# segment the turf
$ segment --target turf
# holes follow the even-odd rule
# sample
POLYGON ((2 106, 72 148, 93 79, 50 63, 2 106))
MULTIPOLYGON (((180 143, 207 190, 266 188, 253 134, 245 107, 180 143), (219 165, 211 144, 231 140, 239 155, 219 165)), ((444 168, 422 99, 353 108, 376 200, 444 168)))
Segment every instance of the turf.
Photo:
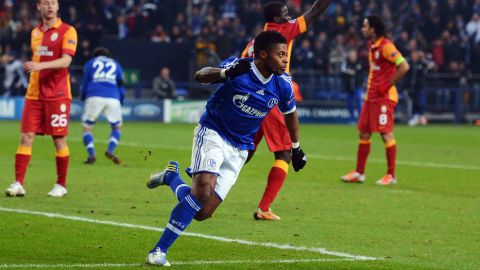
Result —
MULTIPOLYGON (((193 222, 186 232, 250 241, 254 243, 273 243, 295 247, 324 248, 336 253, 331 255, 305 250, 287 249, 227 242, 185 235, 181 237, 170 250, 168 257, 175 269, 480 269, 480 234, 478 225, 480 221, 480 176, 479 128, 464 126, 432 126, 416 128, 397 126, 398 160, 397 173, 399 184, 393 187, 380 187, 373 184, 386 170, 384 148, 378 136, 373 138, 372 150, 367 167, 367 182, 363 184, 343 184, 338 177, 354 168, 357 139, 355 127, 336 125, 302 125, 301 144, 309 158, 307 167, 298 174, 292 171, 272 208, 283 218, 280 222, 255 222, 251 216, 262 194, 269 168, 274 160, 263 143, 253 160, 245 166, 236 184, 213 218, 203 222, 193 222), (363 261, 357 256, 370 256, 380 260, 363 261), (337 253, 347 253, 356 256, 351 260, 337 253)), ((32 158, 26 177, 26 198, 0 197, 0 268, 12 267, 23 268, 39 267, 74 268, 88 265, 92 268, 146 268, 142 261, 161 234, 157 231, 5 211, 5 209, 19 209, 81 217, 90 220, 109 221, 163 228, 176 201, 170 190, 164 187, 151 191, 144 186, 150 172, 161 170, 168 159, 177 159, 183 167, 189 166, 193 126, 153 123, 125 123, 118 153, 126 165, 117 166, 103 157, 109 132, 107 124, 99 123, 94 130, 98 157, 95 166, 81 164, 86 155, 81 139, 81 125, 75 121, 70 128, 69 144, 71 153, 68 181, 68 196, 60 199, 45 196, 53 185, 55 177, 54 151, 50 137, 36 137, 32 158)), ((18 142, 19 122, 0 122, 0 188, 6 188, 13 178, 14 156, 18 142)))

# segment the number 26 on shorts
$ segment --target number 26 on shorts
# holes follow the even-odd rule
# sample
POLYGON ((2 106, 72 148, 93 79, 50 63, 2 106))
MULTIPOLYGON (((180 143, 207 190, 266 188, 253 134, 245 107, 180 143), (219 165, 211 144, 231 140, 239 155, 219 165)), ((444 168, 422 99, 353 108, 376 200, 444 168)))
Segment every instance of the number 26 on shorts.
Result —
POLYGON ((66 127, 68 123, 67 116, 66 114, 52 114, 51 117, 52 118, 51 125, 53 127, 66 127))

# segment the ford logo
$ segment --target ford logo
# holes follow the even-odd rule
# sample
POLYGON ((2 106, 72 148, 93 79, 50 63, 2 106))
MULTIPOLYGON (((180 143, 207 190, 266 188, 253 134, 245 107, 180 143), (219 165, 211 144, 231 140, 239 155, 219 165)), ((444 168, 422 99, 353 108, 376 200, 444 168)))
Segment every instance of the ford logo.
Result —
POLYGON ((159 106, 151 104, 143 104, 135 106, 135 107, 133 111, 134 115, 141 117, 145 117, 150 118, 155 117, 160 115, 161 110, 159 106))

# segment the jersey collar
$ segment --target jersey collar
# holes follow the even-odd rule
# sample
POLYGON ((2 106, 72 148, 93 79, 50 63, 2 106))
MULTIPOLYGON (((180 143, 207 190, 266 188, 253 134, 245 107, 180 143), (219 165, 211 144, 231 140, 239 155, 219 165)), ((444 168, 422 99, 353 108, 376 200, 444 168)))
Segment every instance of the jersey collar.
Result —
MULTIPOLYGON (((59 28, 62 23, 61 19, 59 18, 57 18, 57 20, 52 27, 46 30, 45 32, 52 28, 56 28, 55 29, 59 28)), ((38 27, 39 29, 43 31, 42 28, 43 30, 43 22, 41 22, 38 27)))
POLYGON ((267 78, 266 78, 262 75, 258 69, 255 64, 255 61, 252 61, 252 69, 257 78, 264 84, 268 83, 271 79, 273 76, 273 74, 272 74, 267 78))
POLYGON ((375 48, 379 47, 381 43, 384 39, 383 35, 382 37, 378 39, 375 43, 372 43, 371 47, 374 48, 375 48))

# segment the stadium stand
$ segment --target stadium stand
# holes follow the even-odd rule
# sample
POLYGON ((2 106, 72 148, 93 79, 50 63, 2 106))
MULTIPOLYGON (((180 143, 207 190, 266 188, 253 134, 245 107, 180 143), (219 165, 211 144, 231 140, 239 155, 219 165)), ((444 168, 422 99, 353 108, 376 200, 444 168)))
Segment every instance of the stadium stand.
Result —
MULTIPOLYGON (((356 50, 361 61, 367 70, 367 49, 359 28, 365 15, 380 14, 387 22, 388 34, 407 58, 412 51, 422 50, 427 60, 435 64, 428 72, 427 98, 430 111, 443 112, 447 107, 450 111, 461 98, 461 107, 454 110, 480 112, 480 0, 417 0, 413 1, 373 0, 337 0, 331 5, 324 16, 312 24, 307 33, 295 42, 292 58, 293 76, 299 83, 305 100, 319 100, 335 97, 342 98, 341 65, 350 50, 356 50), (462 94, 455 99, 460 89, 462 94)), ((159 45, 170 44, 191 46, 194 56, 189 70, 214 63, 231 55, 239 55, 249 40, 262 30, 264 20, 262 10, 263 4, 270 1, 252 0, 62 0, 61 18, 78 29, 80 45, 74 61, 79 71, 90 55, 91 49, 107 40, 152 42, 159 45)), ((30 29, 39 21, 35 16, 35 0, 0 0, 0 52, 2 56, 13 49, 21 60, 27 58, 30 29)), ((287 4, 293 17, 308 8, 314 0, 288 0, 287 4)), ((179 72, 172 72, 172 78, 186 89, 190 88, 191 78, 179 78, 179 72)), ((154 74, 146 73, 141 78, 143 91, 148 91, 154 74)))

